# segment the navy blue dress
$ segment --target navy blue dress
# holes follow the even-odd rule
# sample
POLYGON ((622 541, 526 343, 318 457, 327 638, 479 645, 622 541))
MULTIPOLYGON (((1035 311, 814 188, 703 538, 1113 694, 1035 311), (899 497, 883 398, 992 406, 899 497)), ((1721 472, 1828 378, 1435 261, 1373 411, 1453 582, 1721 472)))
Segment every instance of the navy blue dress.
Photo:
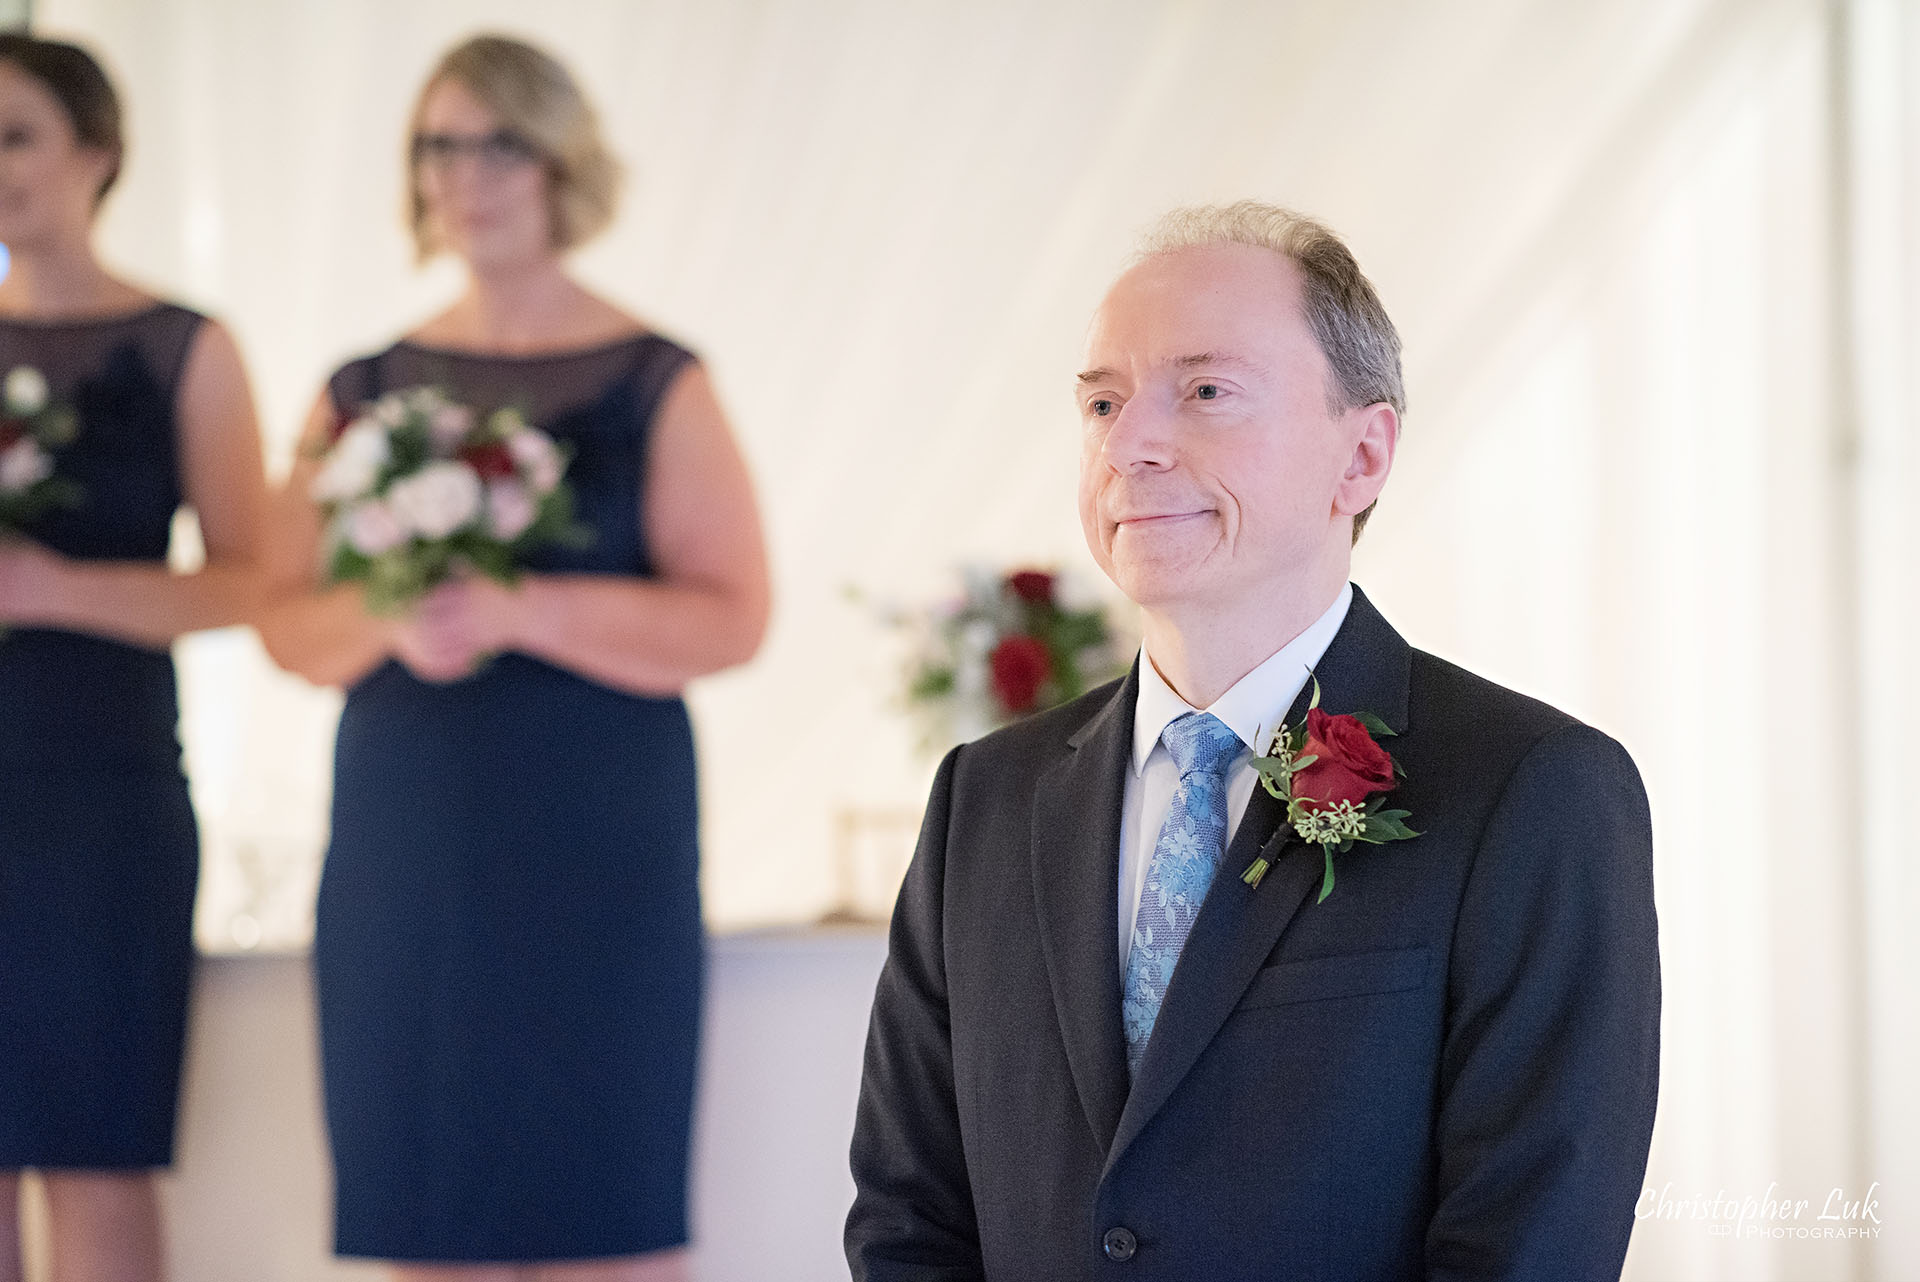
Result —
MULTIPOLYGON (((685 1243, 687 1170, 704 952, 698 887, 694 748, 682 700, 633 696, 521 654, 504 654, 456 684, 426 684, 390 660, 350 689, 337 733, 331 839, 320 890, 315 947, 327 1116, 336 1173, 336 1251, 342 1255, 425 1261, 554 1260, 635 1254, 685 1243)), ((639 512, 650 425, 666 388, 692 355, 659 336, 647 335, 590 350, 521 358, 464 355, 404 343, 342 368, 330 383, 335 406, 348 411, 386 391, 433 383, 476 410, 512 404, 574 452, 568 475, 593 545, 542 553, 533 570, 646 577, 653 571, 639 512)))
MULTIPOLYGON (((0 1168, 144 1169, 171 1164, 192 960, 191 923, 198 867, 198 839, 180 759, 175 671, 169 653, 61 630, 8 627, 0 648, 0 1168)), ((178 306, 160 304, 126 317, 77 324, 0 319, 0 376, 23 364, 45 375, 55 401, 77 409, 81 434, 56 454, 56 468, 84 490, 81 506, 48 513, 26 534, 69 558, 164 562, 174 513, 182 501, 175 423, 176 394, 189 345, 203 318, 178 306)))

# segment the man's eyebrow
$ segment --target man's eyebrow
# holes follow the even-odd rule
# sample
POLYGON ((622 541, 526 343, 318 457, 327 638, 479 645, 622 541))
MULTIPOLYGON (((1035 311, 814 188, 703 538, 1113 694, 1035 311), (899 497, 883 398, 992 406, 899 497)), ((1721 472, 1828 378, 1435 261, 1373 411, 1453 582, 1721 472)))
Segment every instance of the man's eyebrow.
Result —
POLYGON ((1236 369, 1249 372, 1259 372, 1260 367, 1245 359, 1225 352, 1209 351, 1181 356, 1173 362, 1178 368, 1187 369, 1210 367, 1236 369))
MULTIPOLYGON (((1262 372, 1260 366, 1249 360, 1226 352, 1216 351, 1207 351, 1178 356, 1171 364, 1182 370, 1209 367, 1231 369, 1252 373, 1262 372)), ((1100 367, 1081 372, 1077 376, 1077 382, 1083 386, 1105 382, 1115 377, 1115 371, 1107 367, 1100 367)))

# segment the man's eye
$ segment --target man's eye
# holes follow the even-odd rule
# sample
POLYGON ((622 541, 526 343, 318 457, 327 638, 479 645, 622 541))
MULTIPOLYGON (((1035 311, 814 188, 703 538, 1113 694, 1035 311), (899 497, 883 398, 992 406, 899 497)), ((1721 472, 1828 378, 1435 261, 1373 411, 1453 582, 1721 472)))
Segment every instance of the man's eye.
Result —
POLYGON ((1200 399, 1216 399, 1220 392, 1219 386, 1212 384, 1201 384, 1195 390, 1196 397, 1200 399))
POLYGON ((1110 416, 1114 412, 1115 406, 1113 400, 1101 398, 1091 401, 1089 407, 1095 416, 1104 417, 1110 416))

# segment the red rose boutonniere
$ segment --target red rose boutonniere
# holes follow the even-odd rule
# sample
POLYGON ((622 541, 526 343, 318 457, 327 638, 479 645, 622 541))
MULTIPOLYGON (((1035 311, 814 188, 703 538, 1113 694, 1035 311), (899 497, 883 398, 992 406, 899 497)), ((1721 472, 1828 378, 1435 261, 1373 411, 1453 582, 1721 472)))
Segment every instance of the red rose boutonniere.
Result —
MULTIPOLYGON (((1287 804, 1286 821, 1304 843, 1321 846, 1326 868, 1316 904, 1329 896, 1335 883, 1333 854, 1347 852, 1357 841, 1376 845, 1420 835, 1405 825, 1410 811, 1384 808, 1385 794, 1397 786, 1404 772, 1376 739, 1395 733, 1372 713, 1330 715, 1319 709, 1320 689, 1316 678, 1305 723, 1291 728, 1283 724, 1276 733, 1270 754, 1251 761, 1268 793, 1287 804)), ((1261 856, 1246 869, 1242 880, 1255 888, 1268 870, 1268 860, 1261 856)))

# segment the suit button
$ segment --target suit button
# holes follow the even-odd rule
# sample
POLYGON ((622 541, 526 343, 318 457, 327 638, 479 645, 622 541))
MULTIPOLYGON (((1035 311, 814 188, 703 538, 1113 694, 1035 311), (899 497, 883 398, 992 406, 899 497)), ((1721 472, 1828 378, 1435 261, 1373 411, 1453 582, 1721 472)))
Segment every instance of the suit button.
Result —
POLYGON ((1125 1263, 1134 1258, 1137 1250, 1137 1241, 1134 1234, 1124 1227, 1117 1227, 1107 1231, 1103 1238, 1103 1249, 1106 1256, 1115 1263, 1125 1263))

